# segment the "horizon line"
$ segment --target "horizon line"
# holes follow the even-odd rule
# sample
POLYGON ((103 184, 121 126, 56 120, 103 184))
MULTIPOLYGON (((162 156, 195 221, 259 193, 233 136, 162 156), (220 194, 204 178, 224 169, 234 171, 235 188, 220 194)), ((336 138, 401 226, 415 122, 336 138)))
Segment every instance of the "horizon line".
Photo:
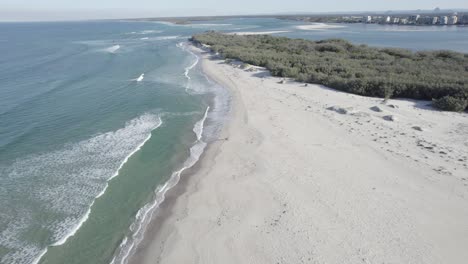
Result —
MULTIPOLYGON (((318 15, 362 15, 368 13, 378 14, 383 14, 403 12, 405 13, 412 12, 435 13, 434 9, 395 9, 393 10, 386 10, 346 11, 341 11, 305 12, 283 12, 261 13, 241 13, 237 14, 199 15, 163 16, 143 16, 125 17, 125 16, 113 18, 100 17, 93 18, 57 19, 34 19, 30 20, 24 19, 18 19, 2 20, 0 17, 0 23, 17 23, 50 22, 83 22, 90 21, 135 20, 146 20, 150 19, 157 21, 156 19, 161 19, 162 22, 165 19, 178 19, 201 18, 219 18, 262 17, 285 16, 295 16, 318 15)), ((441 8, 437 13, 458 12, 468 12, 468 8, 441 8)), ((107 9, 66 9, 60 10, 65 12, 90 10, 97 11, 103 11, 116 10, 121 8, 107 9)), ((54 9, 47 10, 43 9, 35 14, 39 14, 42 12, 52 11, 54 9)))

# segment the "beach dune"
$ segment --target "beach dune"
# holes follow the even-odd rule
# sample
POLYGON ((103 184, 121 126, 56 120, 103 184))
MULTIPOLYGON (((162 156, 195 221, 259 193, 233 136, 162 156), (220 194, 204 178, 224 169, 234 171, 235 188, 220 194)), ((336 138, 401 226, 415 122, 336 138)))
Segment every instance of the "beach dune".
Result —
POLYGON ((317 23, 310 23, 312 24, 308 24, 296 26, 297 29, 304 30, 322 30, 338 28, 343 28, 347 26, 333 24, 317 23))
POLYGON ((232 109, 220 139, 210 144, 200 163, 190 173, 186 174, 156 215, 144 239, 130 263, 371 263, 465 263, 468 258, 468 170, 467 166, 468 146, 468 118, 466 114, 433 111, 426 106, 427 102, 393 100, 383 103, 381 99, 363 97, 344 93, 316 85, 305 85, 290 81, 281 84, 278 78, 270 77, 260 71, 253 72, 235 68, 219 60, 210 59, 210 54, 197 49, 205 73, 215 81, 232 91, 232 109))

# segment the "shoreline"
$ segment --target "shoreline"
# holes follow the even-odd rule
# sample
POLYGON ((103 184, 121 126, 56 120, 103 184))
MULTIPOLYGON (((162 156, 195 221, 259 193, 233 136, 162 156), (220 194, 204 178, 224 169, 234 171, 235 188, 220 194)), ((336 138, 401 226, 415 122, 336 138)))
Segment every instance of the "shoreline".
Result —
POLYGON ((167 193, 166 198, 154 215, 141 243, 128 263, 218 263, 223 260, 228 263, 353 263, 389 261, 399 263, 462 263, 468 257, 462 245, 467 243, 468 232, 467 185, 464 176, 468 169, 466 165, 466 150, 455 145, 468 140, 462 133, 468 131, 465 114, 443 113, 417 107, 418 103, 405 100, 389 100, 396 108, 380 105, 381 99, 361 97, 314 85, 304 88, 298 83, 277 84, 278 79, 259 72, 247 72, 210 58, 209 54, 199 54, 204 73, 219 84, 230 90, 232 98, 231 110, 219 136, 220 140, 209 143, 198 162, 182 174, 179 183, 167 193), (439 151, 454 157, 447 162, 441 153, 432 153, 427 145, 445 143, 447 148, 439 151), (457 138, 446 134, 447 129, 458 122, 457 138), (391 122, 381 118, 386 113, 399 117, 391 122), (379 105, 384 114, 368 110, 371 105, 379 105), (338 109, 348 109, 345 114, 327 108, 334 105, 338 109), (422 127, 422 132, 411 127, 413 123, 422 127), (456 163, 455 156, 465 160, 456 163))
MULTIPOLYGON (((134 253, 128 259, 128 263, 148 263, 147 257, 153 260, 161 253, 150 245, 157 243, 163 244, 169 235, 172 218, 175 212, 174 208, 177 203, 187 203, 186 197, 197 190, 196 186, 202 176, 202 171, 210 169, 210 160, 215 158, 226 138, 229 138, 229 129, 231 118, 235 113, 233 109, 233 104, 231 104, 231 108, 227 113, 224 122, 218 135, 218 139, 213 139, 208 141, 204 151, 197 162, 191 167, 185 170, 181 173, 179 181, 174 187, 167 191, 164 200, 154 212, 141 241, 134 253), (150 252, 150 256, 146 255, 150 252)), ((198 61, 201 65, 203 73, 212 81, 228 90, 231 102, 236 102, 236 95, 235 91, 231 90, 230 86, 225 86, 210 75, 206 73, 203 66, 206 60, 200 56, 204 51, 197 49, 188 43, 187 47, 189 52, 198 57, 198 61)))

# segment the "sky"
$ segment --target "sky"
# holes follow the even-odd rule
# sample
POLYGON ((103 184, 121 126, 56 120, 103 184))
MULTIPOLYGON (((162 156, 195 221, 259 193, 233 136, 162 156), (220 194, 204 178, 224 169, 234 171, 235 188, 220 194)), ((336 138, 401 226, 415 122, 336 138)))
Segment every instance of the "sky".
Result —
POLYGON ((121 18, 167 16, 230 15, 262 14, 304 12, 333 12, 401 10, 432 9, 439 7, 443 9, 454 8, 468 9, 468 0, 0 0, 0 21, 19 20, 60 20, 106 18, 121 18))

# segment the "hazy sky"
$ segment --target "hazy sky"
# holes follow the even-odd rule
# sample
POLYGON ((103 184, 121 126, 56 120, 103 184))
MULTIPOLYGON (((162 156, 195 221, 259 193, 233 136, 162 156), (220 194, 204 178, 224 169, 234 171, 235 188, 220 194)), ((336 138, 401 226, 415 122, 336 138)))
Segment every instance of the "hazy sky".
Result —
POLYGON ((63 19, 97 18, 139 17, 146 16, 180 16, 213 15, 254 14, 271 13, 304 12, 362 11, 424 9, 432 9, 436 7, 445 8, 468 8, 468 0, 0 0, 0 20, 31 20, 48 19, 52 20, 63 19))

